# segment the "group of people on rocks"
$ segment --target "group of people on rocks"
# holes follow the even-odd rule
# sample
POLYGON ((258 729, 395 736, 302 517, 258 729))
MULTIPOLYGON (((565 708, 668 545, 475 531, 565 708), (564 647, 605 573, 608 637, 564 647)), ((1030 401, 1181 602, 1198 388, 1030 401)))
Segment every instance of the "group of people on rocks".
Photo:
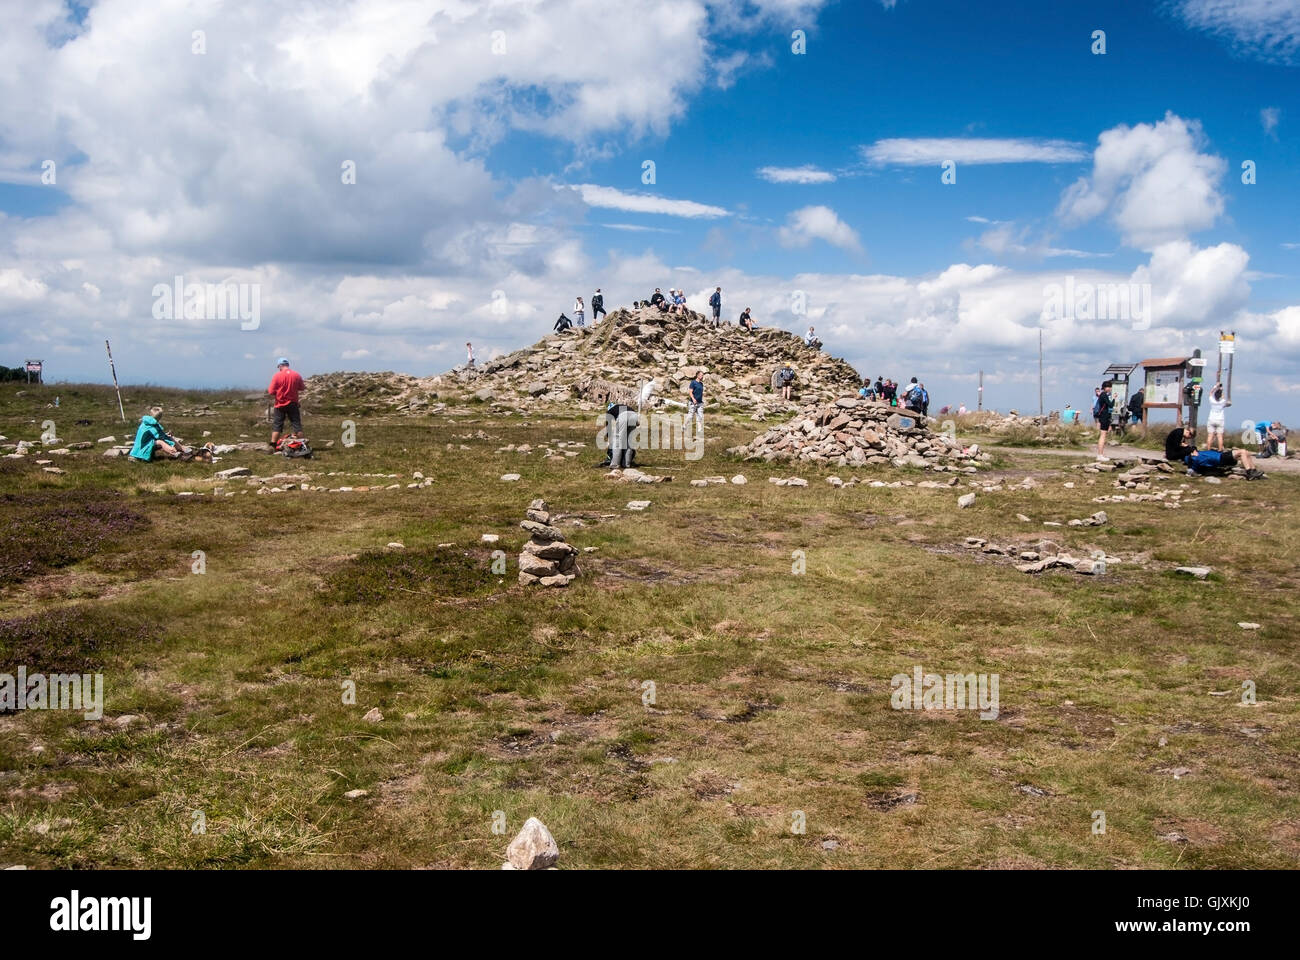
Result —
MULTIPOLYGON (((570 318, 562 312, 552 328, 557 332, 562 332, 574 326, 581 328, 586 327, 586 314, 587 308, 582 297, 576 296, 572 308, 574 317, 570 318)), ((601 316, 607 315, 604 305, 604 300, 601 288, 596 288, 595 292, 591 297, 590 303, 591 315, 593 325, 598 322, 601 316)))
POLYGON ((859 389, 859 397, 870 401, 883 402, 895 407, 899 406, 928 417, 930 398, 924 384, 919 382, 917 377, 913 376, 900 392, 898 382, 878 375, 874 383, 867 377, 859 389))

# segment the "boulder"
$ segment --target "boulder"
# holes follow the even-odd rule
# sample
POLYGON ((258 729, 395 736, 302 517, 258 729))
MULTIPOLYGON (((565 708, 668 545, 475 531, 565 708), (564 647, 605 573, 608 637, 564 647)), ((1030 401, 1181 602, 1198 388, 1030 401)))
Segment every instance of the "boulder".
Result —
POLYGON ((530 817, 508 846, 506 854, 509 865, 515 870, 544 870, 555 866, 559 858, 558 845, 549 831, 541 821, 534 817, 530 817))

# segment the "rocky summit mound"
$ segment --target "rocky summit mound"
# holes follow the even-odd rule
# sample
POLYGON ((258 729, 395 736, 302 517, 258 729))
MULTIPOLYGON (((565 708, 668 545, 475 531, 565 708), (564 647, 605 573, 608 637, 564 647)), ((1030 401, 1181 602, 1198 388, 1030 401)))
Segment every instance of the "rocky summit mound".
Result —
POLYGON ((313 402, 325 401, 344 404, 356 409, 418 413, 440 412, 446 404, 436 403, 441 377, 422 378, 390 372, 334 372, 311 376, 304 381, 305 395, 313 402))
POLYGON ((775 373, 788 360, 796 374, 793 393, 801 402, 828 400, 856 389, 862 378, 850 364, 809 347, 796 335, 769 326, 749 333, 735 326, 715 326, 700 314, 669 315, 652 308, 615 310, 596 325, 547 336, 533 345, 485 363, 473 372, 460 367, 442 379, 458 381, 484 401, 498 401, 523 410, 573 400, 583 409, 595 406, 583 394, 584 386, 594 380, 634 386, 654 378, 661 397, 684 402, 688 383, 700 368, 705 370, 706 402, 734 406, 753 416, 796 411, 797 404, 782 400, 773 383, 775 373))
POLYGON ((930 430, 923 418, 887 404, 847 397, 828 402, 807 405, 798 416, 788 422, 771 428, 750 442, 728 451, 747 459, 811 461, 849 467, 873 464, 928 468, 940 471, 974 472, 976 464, 988 458, 976 448, 963 448, 956 439, 930 430))

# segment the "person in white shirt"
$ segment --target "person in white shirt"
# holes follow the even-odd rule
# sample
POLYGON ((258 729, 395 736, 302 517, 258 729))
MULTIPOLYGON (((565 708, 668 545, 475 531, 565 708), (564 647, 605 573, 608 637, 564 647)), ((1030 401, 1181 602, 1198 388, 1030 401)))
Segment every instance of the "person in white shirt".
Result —
POLYGON ((474 354, 471 341, 466 343, 467 353, 467 367, 473 368, 475 364, 474 354))
POLYGON ((1226 407, 1231 405, 1231 401, 1226 399, 1221 383, 1216 383, 1210 395, 1210 411, 1207 423, 1207 448, 1213 445, 1216 450, 1222 452, 1224 448, 1224 432, 1226 416, 1226 407))
POLYGON ((575 321, 577 326, 581 328, 585 326, 584 313, 585 309, 583 300, 580 296, 575 299, 573 310, 575 314, 575 321))

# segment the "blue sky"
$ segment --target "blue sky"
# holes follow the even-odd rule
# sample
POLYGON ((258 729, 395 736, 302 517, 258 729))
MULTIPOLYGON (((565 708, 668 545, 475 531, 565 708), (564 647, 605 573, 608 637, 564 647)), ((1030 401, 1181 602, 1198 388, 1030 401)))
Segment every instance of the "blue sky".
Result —
POLYGON ((1037 407, 1037 329, 1045 329, 1049 406, 1085 402, 1097 372, 1112 361, 1212 349, 1219 327, 1241 330, 1238 409, 1294 419, 1300 409, 1300 152, 1294 132, 1300 117, 1300 4, 1264 0, 1054 3, 935 0, 631 0, 617 7, 588 0, 479 4, 394 0, 306 3, 284 10, 250 2, 99 2, 75 10, 55 0, 0 11, 0 216, 0 363, 41 354, 56 378, 105 380, 100 340, 113 336, 123 379, 198 385, 259 385, 281 352, 303 370, 396 369, 427 376, 459 362, 467 338, 485 355, 534 342, 559 312, 600 285, 611 305, 680 285, 697 305, 721 282, 730 317, 749 304, 761 321, 800 331, 813 321, 830 349, 867 372, 922 377, 937 400, 972 403, 979 368, 993 406, 1037 407), (1154 305, 1150 326, 1112 318, 1041 318, 1045 289, 1070 277, 1080 282, 1149 284, 1154 305), (225 317, 158 317, 156 289, 179 274, 198 282, 257 285, 262 318, 251 331, 225 317), (340 161, 357 163, 356 184, 340 184, 340 161), (956 183, 941 183, 941 160, 956 162, 956 183), (40 182, 45 159, 57 162, 57 183, 40 182), (1092 53, 1094 30, 1105 30, 1105 55, 1092 53), (1245 160, 1255 163, 1257 183, 1241 183, 1245 160), (792 52, 792 31, 804 31, 806 53, 792 52), (655 183, 642 183, 643 162, 655 163, 655 183))

